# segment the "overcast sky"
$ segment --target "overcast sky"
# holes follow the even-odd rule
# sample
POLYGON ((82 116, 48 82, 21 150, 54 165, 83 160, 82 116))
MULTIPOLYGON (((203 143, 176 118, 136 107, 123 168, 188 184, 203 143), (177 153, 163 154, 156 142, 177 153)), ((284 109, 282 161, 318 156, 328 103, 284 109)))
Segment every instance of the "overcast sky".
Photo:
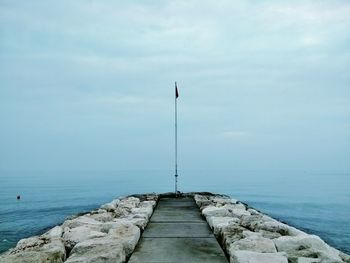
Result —
POLYGON ((178 81, 180 96, 178 100, 179 116, 179 169, 309 170, 350 171, 350 1, 261 1, 249 0, 147 1, 36 1, 0 0, 0 170, 108 170, 131 169, 172 169, 174 156, 174 80, 178 81))

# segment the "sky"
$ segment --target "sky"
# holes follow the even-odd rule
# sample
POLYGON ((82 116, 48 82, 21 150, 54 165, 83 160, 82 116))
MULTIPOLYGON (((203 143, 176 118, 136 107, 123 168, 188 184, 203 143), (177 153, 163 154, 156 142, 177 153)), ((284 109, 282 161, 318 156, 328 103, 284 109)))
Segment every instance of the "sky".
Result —
POLYGON ((200 169, 342 171, 350 172, 350 1, 264 1, 250 0, 138 1, 38 0, 34 1, 0 0, 0 170, 119 170, 172 169, 174 160, 174 82, 178 81, 179 157, 179 171, 200 169))

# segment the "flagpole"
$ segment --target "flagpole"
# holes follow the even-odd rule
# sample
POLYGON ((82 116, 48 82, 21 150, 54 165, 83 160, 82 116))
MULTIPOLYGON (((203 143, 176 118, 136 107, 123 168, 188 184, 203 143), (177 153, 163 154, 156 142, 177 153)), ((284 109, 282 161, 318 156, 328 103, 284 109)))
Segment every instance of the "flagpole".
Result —
POLYGON ((175 81, 175 193, 176 195, 178 191, 177 187, 178 173, 177 167, 178 169, 177 162, 177 84, 175 81))

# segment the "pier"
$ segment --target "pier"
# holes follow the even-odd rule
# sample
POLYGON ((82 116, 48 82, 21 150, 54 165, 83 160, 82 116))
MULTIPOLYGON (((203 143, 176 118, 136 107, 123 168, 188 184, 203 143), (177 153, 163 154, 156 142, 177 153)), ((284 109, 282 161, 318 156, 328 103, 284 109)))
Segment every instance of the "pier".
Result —
POLYGON ((213 234, 207 223, 202 217, 198 207, 190 196, 182 198, 160 198, 153 214, 136 248, 129 261, 131 263, 156 262, 197 262, 226 263, 228 262, 222 249, 213 234))
POLYGON ((59 225, 40 235, 26 238, 19 241, 17 246, 0 255, 0 263, 43 263, 47 262, 56 263, 80 263, 95 262, 118 263, 168 263, 172 262, 211 263, 318 263, 323 262, 350 263, 350 256, 330 246, 320 238, 283 223, 239 201, 224 195, 208 193, 152 194, 138 194, 115 199, 92 211, 69 218, 59 225))

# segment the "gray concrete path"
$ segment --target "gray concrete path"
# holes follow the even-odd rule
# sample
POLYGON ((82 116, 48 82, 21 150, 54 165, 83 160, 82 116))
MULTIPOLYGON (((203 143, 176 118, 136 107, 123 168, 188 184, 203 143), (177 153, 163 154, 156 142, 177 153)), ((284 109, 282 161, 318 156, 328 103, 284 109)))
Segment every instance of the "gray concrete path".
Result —
POLYGON ((199 209, 192 198, 161 198, 134 252, 129 260, 129 263, 155 263, 184 262, 195 263, 199 262, 204 263, 208 262, 213 263, 226 263, 228 262, 221 247, 218 243, 205 220, 201 217, 199 209))

